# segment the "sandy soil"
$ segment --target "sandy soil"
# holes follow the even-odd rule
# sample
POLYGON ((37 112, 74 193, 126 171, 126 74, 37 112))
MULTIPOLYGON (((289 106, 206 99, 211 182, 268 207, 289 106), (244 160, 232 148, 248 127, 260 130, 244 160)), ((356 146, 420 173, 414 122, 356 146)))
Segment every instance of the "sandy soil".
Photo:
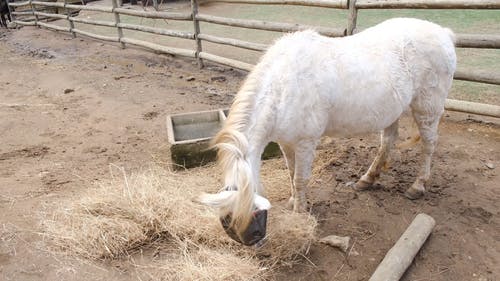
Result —
MULTIPOLYGON (((121 166, 128 172, 137 171, 152 162, 168 167, 169 153, 164 119, 167 114, 227 107, 246 74, 213 64, 200 71, 193 61, 158 55, 132 48, 123 50, 116 46, 33 28, 24 28, 16 31, 0 30, 0 205, 0 280, 137 280, 134 270, 123 266, 119 261, 104 264, 78 261, 49 253, 40 233, 40 213, 47 212, 59 201, 77 196, 84 190, 109 178, 109 163, 121 166)), ((319 149, 310 194, 311 213, 319 219, 319 235, 335 234, 352 236, 354 243, 348 256, 325 245, 314 245, 306 259, 296 266, 282 269, 275 278, 279 280, 366 280, 417 213, 426 212, 437 220, 436 229, 402 280, 500 280, 500 232, 499 207, 500 125, 498 120, 447 112, 440 127, 440 142, 435 156, 430 190, 422 200, 410 201, 402 193, 415 179, 419 153, 417 147, 403 151, 394 151, 392 165, 373 190, 356 193, 346 187, 367 169, 377 150, 378 135, 370 135, 354 139, 325 139, 319 149)), ((402 121, 401 140, 412 135, 416 129, 406 116, 402 121)), ((282 173, 285 167, 280 158, 264 162, 282 173)), ((278 204, 283 204, 289 194, 284 194, 278 204)), ((263 177, 273 177, 269 171, 263 177)))

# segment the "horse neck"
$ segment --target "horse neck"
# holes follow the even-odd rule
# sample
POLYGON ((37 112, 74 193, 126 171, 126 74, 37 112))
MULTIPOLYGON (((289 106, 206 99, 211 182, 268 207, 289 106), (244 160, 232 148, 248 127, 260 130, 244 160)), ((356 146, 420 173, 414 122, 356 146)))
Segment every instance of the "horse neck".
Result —
POLYGON ((260 185, 259 178, 261 162, 261 155, 265 146, 267 143, 265 138, 266 134, 265 118, 261 118, 262 109, 260 105, 257 106, 259 95, 260 86, 259 71, 255 69, 248 77, 238 93, 231 107, 230 112, 223 129, 215 138, 216 145, 222 143, 218 148, 224 147, 224 144, 229 144, 230 150, 223 151, 219 150, 219 161, 226 162, 224 166, 226 177, 226 184, 234 184, 238 179, 238 165, 244 164, 248 166, 251 172, 250 183, 255 192, 260 192, 260 185))
POLYGON ((252 189, 252 193, 261 193, 260 182, 260 169, 261 165, 260 156, 263 150, 263 146, 261 142, 256 140, 249 132, 229 131, 223 130, 218 136, 220 140, 216 144, 219 149, 218 156, 220 165, 221 165, 224 172, 224 176, 225 186, 238 189, 245 185, 252 189))

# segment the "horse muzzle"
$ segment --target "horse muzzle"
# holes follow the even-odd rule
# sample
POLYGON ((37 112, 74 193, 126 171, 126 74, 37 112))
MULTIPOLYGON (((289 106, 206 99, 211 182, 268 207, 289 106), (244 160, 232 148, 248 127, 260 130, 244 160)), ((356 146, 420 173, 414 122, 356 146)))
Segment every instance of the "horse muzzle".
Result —
POLYGON ((231 224, 232 218, 230 214, 220 219, 223 227, 228 236, 234 240, 238 242, 247 246, 251 246, 257 243, 263 239, 266 235, 267 221, 267 210, 265 209, 263 210, 257 210, 253 212, 252 220, 251 221, 246 229, 238 235, 238 233, 231 224))

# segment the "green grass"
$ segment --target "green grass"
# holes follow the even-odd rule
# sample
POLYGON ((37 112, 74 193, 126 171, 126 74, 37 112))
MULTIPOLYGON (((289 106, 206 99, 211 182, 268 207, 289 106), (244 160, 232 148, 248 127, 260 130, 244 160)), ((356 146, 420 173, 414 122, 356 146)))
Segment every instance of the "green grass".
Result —
MULTIPOLYGON (((266 21, 296 23, 328 27, 345 28, 347 21, 347 12, 343 10, 294 6, 212 4, 200 7, 200 13, 232 18, 265 20, 266 21)), ((500 11, 496 10, 412 10, 360 10, 358 16, 358 28, 362 29, 372 26, 392 17, 413 17, 428 20, 453 29, 457 33, 494 34, 500 34, 500 11)), ((500 50, 482 49, 457 49, 458 61, 458 66, 462 69, 476 70, 500 73, 500 50)), ((201 23, 201 29, 202 33, 254 42, 269 44, 282 33, 257 30, 245 29, 205 23, 201 23)), ((483 101, 488 100, 494 104, 500 104, 500 86, 455 81, 450 97, 474 101, 483 101)), ((218 55, 251 63, 255 63, 261 54, 257 52, 203 42, 203 50, 218 55)), ((130 16, 121 16, 122 22, 152 26, 181 31, 193 32, 193 23, 188 21, 173 21, 146 19, 130 16)), ((156 35, 135 31, 124 30, 125 36, 180 48, 195 49, 194 41, 156 35)), ((116 35, 116 29, 79 24, 78 28, 104 35, 116 35)), ((113 14, 89 12, 82 12, 80 16, 100 20, 114 21, 113 14)), ((191 8, 186 3, 178 2, 169 7, 174 11, 189 12, 191 8)), ((60 25, 68 25, 63 20, 60 25)), ((99 5, 109 5, 105 3, 99 5)))

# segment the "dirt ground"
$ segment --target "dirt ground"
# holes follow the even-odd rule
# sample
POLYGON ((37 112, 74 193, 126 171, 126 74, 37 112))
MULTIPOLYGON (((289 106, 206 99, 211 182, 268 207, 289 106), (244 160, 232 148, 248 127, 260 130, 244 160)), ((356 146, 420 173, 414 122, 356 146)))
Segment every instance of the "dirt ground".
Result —
MULTIPOLYGON (((57 202, 78 196, 83 191, 110 177, 109 163, 122 167, 129 173, 137 171, 153 162, 168 167, 169 153, 165 124, 166 114, 228 107, 246 73, 211 64, 201 71, 192 60, 157 55, 143 50, 130 48, 122 50, 117 46, 34 28, 24 28, 16 31, 0 30, 0 280, 140 280, 133 269, 123 267, 120 262, 98 263, 74 260, 49 253, 41 235, 40 220, 42 212, 49 212, 57 202)), ((426 212, 438 221, 435 230, 402 280, 500 280, 500 213, 498 189, 500 185, 500 124, 498 120, 447 112, 440 127, 440 142, 435 155, 429 191, 422 200, 410 201, 403 196, 404 191, 415 179, 419 153, 418 147, 392 153, 392 165, 373 190, 357 193, 347 187, 367 169, 377 150, 378 136, 374 134, 353 139, 325 139, 319 149, 309 196, 312 214, 319 220, 319 235, 348 235, 354 240, 349 255, 317 243, 299 265, 282 269, 276 276, 276 280, 367 280, 387 251, 399 237, 417 213, 426 212)), ((409 138, 416 130, 408 117, 402 119, 401 139, 409 138)), ((264 162, 282 173, 286 169, 281 158, 264 162)), ((283 204, 289 195, 283 194, 276 204, 283 204)), ((271 179, 272 173, 266 172, 262 177, 271 179)))

